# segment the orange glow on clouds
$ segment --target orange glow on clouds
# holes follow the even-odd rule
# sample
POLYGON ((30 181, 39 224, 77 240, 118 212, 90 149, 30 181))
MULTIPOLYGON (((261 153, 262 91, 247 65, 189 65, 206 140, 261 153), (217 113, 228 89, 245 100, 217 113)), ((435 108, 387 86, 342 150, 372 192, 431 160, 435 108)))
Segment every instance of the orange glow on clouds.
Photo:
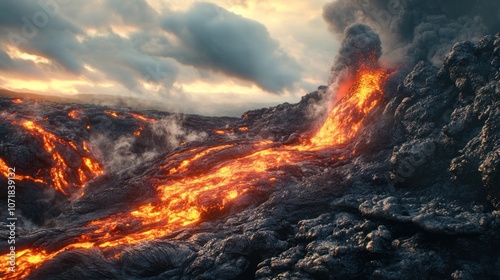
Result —
POLYGON ((40 56, 23 52, 18 49, 14 48, 8 48, 5 52, 13 59, 18 59, 31 61, 35 63, 43 63, 48 64, 51 62, 47 58, 40 56))
POLYGON ((71 80, 51 79, 47 81, 41 80, 35 80, 21 79, 13 77, 14 78, 9 77, 2 86, 3 87, 15 91, 32 91, 32 92, 49 94, 51 95, 59 93, 66 94, 78 94, 77 86, 88 85, 92 85, 88 82, 83 80, 71 80))

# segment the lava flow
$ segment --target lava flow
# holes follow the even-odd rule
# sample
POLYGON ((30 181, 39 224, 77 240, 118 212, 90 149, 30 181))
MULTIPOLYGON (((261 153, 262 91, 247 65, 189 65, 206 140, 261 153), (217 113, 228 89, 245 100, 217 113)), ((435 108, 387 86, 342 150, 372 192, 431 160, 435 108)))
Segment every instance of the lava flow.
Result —
POLYGON ((42 138, 45 151, 50 154, 54 164, 50 170, 53 187, 58 191, 68 196, 70 186, 81 187, 87 183, 89 179, 103 174, 103 171, 99 164, 88 157, 83 157, 82 162, 76 170, 80 181, 79 184, 72 184, 67 178, 73 171, 68 166, 65 160, 61 154, 56 148, 56 145, 69 146, 76 151, 78 151, 76 145, 71 142, 66 141, 49 132, 46 131, 40 126, 31 121, 26 121, 21 125, 31 133, 34 136, 42 138))
MULTIPOLYGON (((36 139, 40 139, 43 145, 43 148, 50 157, 52 165, 48 170, 39 170, 36 177, 16 174, 16 179, 30 181, 37 183, 51 186, 57 191, 65 195, 69 195, 72 188, 81 188, 91 179, 103 174, 100 164, 91 158, 86 142, 83 143, 82 151, 72 142, 60 138, 54 134, 47 131, 41 126, 32 121, 22 121, 20 125, 36 139), (63 155, 69 148, 82 155, 87 154, 87 156, 83 156, 80 165, 75 169, 68 167, 67 160, 63 155), (45 180, 47 176, 50 180, 45 180)), ((3 170, 7 170, 4 166, 7 166, 4 160, 0 158, 0 166, 3 170)), ((15 120, 13 124, 19 124, 15 120)))
MULTIPOLYGON (((325 157, 322 152, 330 150, 335 146, 346 144, 355 137, 361 128, 366 117, 382 100, 382 85, 388 74, 384 69, 362 69, 356 73, 352 87, 334 106, 323 125, 311 139, 301 139, 297 145, 285 145, 268 141, 263 141, 250 144, 244 143, 225 144, 218 146, 193 148, 167 156, 159 172, 165 174, 162 178, 149 178, 150 182, 156 187, 158 200, 140 205, 132 211, 115 214, 103 219, 93 221, 85 225, 88 229, 76 242, 61 248, 57 251, 48 252, 34 248, 21 251, 18 256, 18 270, 13 277, 23 277, 28 275, 45 261, 53 258, 63 251, 91 247, 106 248, 134 244, 162 237, 176 229, 197 223, 210 218, 219 216, 230 209, 237 199, 244 196, 247 192, 261 188, 272 188, 277 181, 284 180, 285 171, 280 167, 321 161, 325 157)), ((44 138, 46 148, 52 150, 57 141, 48 135, 44 138)), ((63 180, 55 179, 56 187, 62 191, 66 185, 63 180)), ((42 133, 29 122, 26 126, 36 133, 42 133)), ((7 272, 7 266, 3 262, 2 270, 7 272)), ((87 165, 89 169, 94 165, 90 161, 87 165)), ((115 117, 114 112, 105 112, 115 117)), ((57 166, 57 171, 65 166, 57 166)), ((60 162, 56 155, 54 161, 60 162)), ((240 129, 246 131, 247 127, 240 129)))
MULTIPOLYGON (((155 119, 149 118, 139 114, 135 113, 129 113, 130 116, 135 119, 141 122, 141 124, 137 130, 133 133, 136 136, 140 136, 146 124, 156 123, 155 122, 157 121, 155 119)), ((116 116, 116 113, 115 114, 116 116)))
MULTIPOLYGON (((32 178, 34 177, 24 175, 20 175, 16 173, 15 180, 25 180, 34 182, 39 183, 45 183, 42 179, 36 178, 32 178)), ((0 175, 2 175, 6 178, 8 178, 8 171, 9 167, 5 162, 4 160, 0 158, 0 170, 1 170, 5 171, 0 175)))

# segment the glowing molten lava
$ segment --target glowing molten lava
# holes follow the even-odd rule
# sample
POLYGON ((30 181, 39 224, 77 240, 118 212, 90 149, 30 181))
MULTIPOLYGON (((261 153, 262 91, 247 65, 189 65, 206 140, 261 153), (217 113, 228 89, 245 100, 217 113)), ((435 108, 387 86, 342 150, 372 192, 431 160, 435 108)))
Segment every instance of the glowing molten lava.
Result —
POLYGON ((345 96, 341 98, 337 104, 329 114, 327 119, 321 128, 311 140, 312 145, 318 147, 325 147, 345 143, 354 137, 358 132, 365 117, 382 99, 382 82, 386 80, 387 72, 381 69, 359 69, 353 85, 345 96))
MULTIPOLYGON (((80 166, 75 169, 69 168, 66 161, 61 152, 68 149, 71 149, 79 153, 89 153, 89 152, 86 142, 83 143, 83 151, 80 151, 74 143, 60 138, 54 134, 47 131, 39 125, 31 121, 23 121, 22 126, 36 139, 41 139, 44 149, 50 157, 52 161, 52 166, 48 172, 50 176, 50 184, 54 189, 63 194, 68 195, 71 187, 82 188, 90 179, 103 174, 103 170, 97 162, 88 157, 83 157, 80 166), (73 177, 78 178, 79 182, 69 179, 73 177)), ((26 176, 18 176, 18 179, 23 180, 28 180, 39 183, 46 183, 43 179, 26 176)))
POLYGON ((79 119, 81 116, 81 111, 79 110, 70 110, 72 111, 68 112, 68 116, 72 118, 73 119, 79 119))
MULTIPOLYGON (((90 229, 73 244, 64 246, 55 252, 47 252, 34 249, 27 249, 20 252, 18 258, 18 272, 8 276, 22 277, 28 275, 45 261, 66 250, 95 247, 102 248, 133 244, 162 237, 176 229, 197 223, 207 218, 220 216, 249 191, 272 187, 280 181, 284 180, 282 167, 306 163, 312 165, 319 161, 333 158, 327 152, 337 145, 345 144, 354 138, 362 127, 365 118, 382 100, 382 85, 387 75, 383 69, 361 69, 357 73, 352 86, 332 109, 323 125, 312 138, 294 146, 287 146, 269 141, 263 141, 251 144, 227 144, 218 146, 193 148, 170 155, 161 167, 161 171, 168 179, 151 178, 149 182, 156 187, 158 201, 145 203, 128 212, 118 213, 103 219, 93 221, 85 225, 90 229)), ((23 125, 29 130, 43 137, 46 150, 51 152, 60 141, 30 122, 23 125)), ((83 161, 87 169, 97 174, 102 170, 87 157, 83 161)), ((65 171, 64 160, 58 158, 57 152, 53 152, 56 171, 65 171)), ((63 191, 67 182, 56 176, 54 180, 59 183, 58 189, 63 191)), ((7 271, 6 261, 0 265, 3 271, 7 271)), ((147 118, 131 115, 135 118, 147 122, 147 118)), ((213 130, 217 134, 225 134, 226 130, 213 130)), ((246 131, 248 127, 240 127, 239 131, 246 131)), ((105 112, 114 117, 118 117, 112 112, 105 112)), ((84 150, 88 149, 84 141, 84 150)), ((344 159, 339 156, 336 160, 344 159)))
POLYGON ((149 118, 139 114, 135 113, 129 113, 131 117, 142 122, 141 126, 133 133, 135 136, 140 136, 144 128, 145 124, 150 123, 155 123, 156 121, 155 119, 149 118))
POLYGON ((139 114, 135 113, 129 113, 130 115, 131 116, 136 119, 140 120, 144 122, 152 123, 156 122, 156 119, 149 118, 139 114))
MULTIPOLYGON (((36 178, 34 178, 30 176, 21 175, 17 173, 16 172, 15 180, 23 180, 30 181, 38 183, 45 183, 42 179, 36 178)), ((0 173, 3 177, 8 178, 8 170, 9 166, 6 164, 4 160, 0 158, 0 173)))

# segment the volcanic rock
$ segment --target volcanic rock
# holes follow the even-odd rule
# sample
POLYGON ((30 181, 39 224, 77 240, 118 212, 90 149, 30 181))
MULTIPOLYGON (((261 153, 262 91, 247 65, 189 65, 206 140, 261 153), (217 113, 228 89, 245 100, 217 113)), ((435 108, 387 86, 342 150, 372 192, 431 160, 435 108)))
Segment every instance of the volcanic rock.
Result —
MULTIPOLYGON (((477 43, 461 42, 454 46, 439 69, 428 63, 420 61, 402 81, 386 85, 383 104, 374 110, 365 121, 358 137, 334 151, 321 151, 322 158, 268 170, 275 180, 256 180, 252 188, 221 209, 208 197, 201 202, 208 206, 201 222, 178 228, 163 236, 152 236, 151 240, 133 245, 119 245, 103 249, 67 249, 42 264, 27 279, 96 279, 100 278, 187 279, 494 279, 500 278, 500 97, 500 34, 485 37, 477 43)), ((19 189, 19 210, 25 216, 18 232, 19 250, 33 247, 55 252, 79 240, 81 235, 90 231, 86 225, 91 221, 111 216, 119 223, 111 229, 118 236, 125 236, 142 228, 140 222, 120 223, 120 215, 134 210, 138 203, 159 204, 158 192, 144 178, 166 179, 175 177, 158 166, 178 166, 194 150, 225 143, 231 147, 203 158, 198 169, 185 174, 201 174, 203 165, 213 166, 251 153, 252 139, 268 139, 274 147, 293 145, 311 133, 312 115, 321 119, 326 113, 310 114, 328 97, 323 87, 304 97, 301 102, 246 112, 241 118, 210 118, 195 116, 177 116, 155 111, 136 112, 131 109, 103 107, 76 104, 68 105, 25 100, 22 108, 13 105, 11 99, 0 99, 1 115, 0 157, 8 164, 23 167, 22 174, 35 177, 39 171, 51 167, 44 147, 12 121, 27 119, 43 123, 46 130, 62 139, 57 146, 70 166, 79 166, 78 158, 89 155, 81 146, 85 140, 100 152, 92 155, 104 165, 105 175, 92 178, 85 186, 84 195, 78 195, 78 174, 69 174, 71 196, 41 188, 43 184, 30 181, 19 189), (179 130, 163 130, 157 121, 149 123, 133 118, 130 113, 142 114, 145 118, 174 120, 179 130), (69 110, 80 110, 83 117, 71 121, 67 116, 69 110), (72 140, 78 149, 64 146, 72 140), (43 109, 36 113, 27 105, 43 109), (105 114, 112 109, 119 117, 105 114), (140 129, 139 137, 130 137, 140 129)), ((0 248, 4 254, 9 250, 4 239, 0 248)), ((2 236, 9 235, 4 226, 2 236)))

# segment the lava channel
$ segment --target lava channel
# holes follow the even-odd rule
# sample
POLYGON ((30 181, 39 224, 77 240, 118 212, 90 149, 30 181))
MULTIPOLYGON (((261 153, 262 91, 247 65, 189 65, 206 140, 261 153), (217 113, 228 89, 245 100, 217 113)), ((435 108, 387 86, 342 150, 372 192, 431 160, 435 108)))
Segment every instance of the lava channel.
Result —
MULTIPOLYGON (((361 68, 356 74, 349 91, 334 106, 321 128, 309 139, 303 139, 296 145, 286 145, 264 141, 254 143, 228 144, 211 147, 198 147, 171 155, 165 160, 170 163, 161 166, 168 179, 150 178, 151 182, 155 187, 159 199, 155 203, 150 202, 139 205, 132 211, 114 214, 106 218, 92 221, 87 224, 88 231, 72 244, 64 246, 56 251, 49 252, 35 248, 24 249, 18 252, 16 273, 8 273, 9 277, 18 278, 26 277, 46 261, 54 258, 61 252, 75 249, 104 248, 127 246, 162 237, 174 230, 201 222, 214 213, 221 213, 247 192, 260 187, 273 186, 281 175, 280 166, 302 164, 320 160, 325 151, 333 150, 340 145, 346 144, 358 134, 366 117, 383 99, 382 86, 388 75, 387 70, 361 68)), ((51 152, 59 141, 35 126, 32 122, 23 124, 27 129, 44 137, 44 141, 47 151, 51 152)), ((66 184, 63 179, 53 178, 56 189, 63 191, 66 184)), ((56 152, 52 152, 57 170, 63 170, 64 166, 58 157, 56 152)), ((8 274, 7 262, 3 262, 0 269, 8 274)), ((121 117, 112 111, 106 113, 114 117, 121 117)), ((93 164, 89 163, 87 167, 92 168, 93 164)))

